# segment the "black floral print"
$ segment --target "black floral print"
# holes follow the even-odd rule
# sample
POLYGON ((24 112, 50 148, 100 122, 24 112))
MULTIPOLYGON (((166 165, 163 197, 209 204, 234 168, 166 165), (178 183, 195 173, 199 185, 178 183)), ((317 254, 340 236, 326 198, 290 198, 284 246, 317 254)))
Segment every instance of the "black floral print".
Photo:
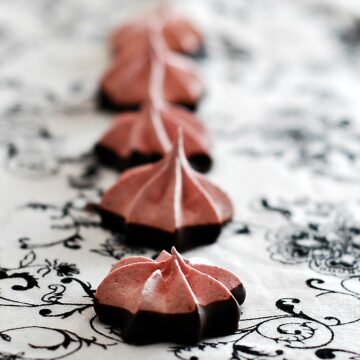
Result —
POLYGON ((77 274, 79 274, 79 271, 76 265, 77 264, 71 264, 64 262, 58 263, 58 261, 56 259, 53 266, 54 268, 54 270, 56 270, 58 276, 62 277, 67 276, 71 276, 77 274))
POLYGON ((205 340, 193 346, 163 344, 140 348, 122 344, 120 329, 102 324, 96 316, 93 305, 96 287, 115 261, 134 255, 154 257, 156 252, 145 248, 131 248, 122 237, 102 228, 100 218, 88 211, 86 204, 98 202, 103 191, 116 181, 118 174, 101 167, 92 153, 92 145, 108 125, 107 115, 95 111, 95 99, 100 74, 106 61, 105 40, 112 28, 149 1, 51 1, 1 0, 0 6, 0 179, 3 189, 0 219, 0 360, 53 360, 79 358, 126 357, 129 350, 131 356, 189 360, 217 359, 231 360, 360 359, 360 349, 353 340, 359 335, 360 218, 358 188, 360 177, 358 86, 359 22, 357 11, 348 10, 342 1, 249 1, 218 0, 181 2, 181 7, 202 18, 206 40, 204 56, 198 60, 209 89, 199 108, 199 115, 212 129, 216 138, 214 177, 232 194, 237 217, 226 226, 217 244, 194 251, 194 256, 212 257, 245 274, 244 282, 248 292, 237 331, 230 336, 205 340))
POLYGON ((283 201, 270 205, 268 201, 263 199, 260 203, 263 209, 280 214, 285 220, 285 224, 277 230, 268 232, 268 238, 272 244, 268 249, 272 258, 285 264, 307 263, 311 269, 324 274, 330 274, 338 276, 356 275, 360 273, 360 249, 359 245, 360 223, 356 218, 357 212, 352 213, 351 210, 357 211, 358 204, 353 204, 353 209, 341 203, 319 202, 313 202, 307 198, 291 201, 283 201))

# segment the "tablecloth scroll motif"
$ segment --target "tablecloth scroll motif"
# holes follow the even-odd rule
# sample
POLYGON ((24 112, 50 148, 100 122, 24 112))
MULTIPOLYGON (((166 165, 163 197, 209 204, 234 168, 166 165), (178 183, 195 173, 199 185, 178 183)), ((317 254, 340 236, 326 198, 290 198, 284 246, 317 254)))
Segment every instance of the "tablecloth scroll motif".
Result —
POLYGON ((206 56, 197 60, 208 90, 198 112, 214 132, 214 168, 208 176, 228 192, 236 204, 235 220, 227 226, 216 244, 186 252, 187 257, 200 256, 232 270, 244 281, 248 293, 237 332, 231 336, 207 340, 191 347, 168 344, 135 347, 123 343, 117 330, 99 322, 93 309, 94 290, 114 261, 130 255, 156 256, 156 252, 145 248, 131 248, 119 237, 101 228, 99 218, 85 210, 85 203, 96 201, 118 174, 97 165, 90 149, 108 124, 109 116, 96 110, 94 100, 98 79, 108 60, 105 38, 111 29, 150 3, 145 1, 101 1, 1 0, 0 5, 0 127, 1 184, 0 229, 0 359, 110 359, 117 357, 131 360, 148 358, 193 360, 214 359, 238 360, 273 359, 360 359, 360 199, 358 195, 360 114, 359 100, 360 7, 356 1, 325 0, 267 1, 198 0, 181 2, 181 8, 203 27, 206 36, 206 56))

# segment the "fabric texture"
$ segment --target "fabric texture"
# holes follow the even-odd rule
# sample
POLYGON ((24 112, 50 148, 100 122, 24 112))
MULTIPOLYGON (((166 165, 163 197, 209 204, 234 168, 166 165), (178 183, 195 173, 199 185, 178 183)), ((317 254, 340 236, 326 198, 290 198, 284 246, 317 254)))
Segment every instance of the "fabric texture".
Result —
POLYGON ((200 257, 232 271, 241 278, 247 291, 238 331, 231 336, 206 340, 192 347, 163 344, 136 347, 124 344, 117 330, 99 322, 92 306, 95 289, 115 261, 129 255, 155 256, 155 251, 144 248, 130 248, 121 238, 101 228, 99 218, 83 209, 86 203, 97 201, 118 175, 94 162, 91 150, 94 143, 109 126, 110 116, 96 110, 94 99, 100 75, 108 64, 110 55, 106 40, 110 30, 149 5, 149 1, 81 0, 1 0, 0 5, 0 190, 0 359, 181 359, 185 360, 312 359, 360 359, 360 146, 360 7, 358 1, 342 0, 270 0, 266 1, 200 0, 179 1, 180 8, 200 24, 206 36, 206 55, 196 60, 207 91, 197 113, 213 131, 213 152, 215 165, 208 177, 228 192, 236 208, 234 221, 227 225, 217 243, 186 252, 185 257, 200 257))

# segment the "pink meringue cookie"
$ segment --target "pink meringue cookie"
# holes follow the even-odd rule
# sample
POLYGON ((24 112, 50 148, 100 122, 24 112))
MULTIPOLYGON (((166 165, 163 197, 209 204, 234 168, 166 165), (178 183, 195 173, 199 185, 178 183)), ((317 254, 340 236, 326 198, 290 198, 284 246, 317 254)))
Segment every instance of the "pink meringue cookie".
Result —
POLYGON ((231 202, 227 195, 219 188, 199 173, 192 169, 187 160, 184 151, 182 137, 180 136, 173 146, 171 151, 166 154, 163 159, 153 164, 139 166, 124 173, 118 180, 103 196, 101 202, 97 207, 105 227, 124 233, 128 242, 132 244, 140 244, 157 248, 170 249, 173 245, 182 250, 200 245, 213 243, 220 234, 222 226, 232 218, 233 210, 231 202))
POLYGON ((194 109, 205 91, 202 83, 196 73, 195 65, 189 60, 167 49, 164 45, 161 39, 157 37, 154 32, 149 42, 135 42, 113 60, 113 62, 102 78, 99 96, 99 107, 112 110, 131 110, 138 109, 141 104, 148 100, 151 96, 152 89, 155 85, 161 92, 162 99, 168 102, 185 106, 190 109, 194 109))
POLYGON ((239 307, 244 301, 246 295, 244 286, 238 277, 229 271, 219 267, 200 263, 185 259, 172 247, 171 254, 163 250, 154 261, 145 257, 132 257, 121 260, 113 266, 111 271, 97 288, 96 294, 95 309, 101 320, 119 327, 124 341, 135 343, 145 343, 163 341, 173 341, 183 343, 195 343, 205 337, 222 336, 236 331, 240 315, 239 307))
POLYGON ((111 127, 102 137, 96 145, 95 150, 99 158, 103 163, 121 170, 137 165, 156 161, 162 158, 171 148, 171 144, 176 141, 178 128, 183 129, 185 153, 193 167, 199 171, 204 172, 209 170, 212 162, 210 154, 210 139, 209 132, 200 120, 191 112, 182 107, 162 102, 155 102, 149 101, 143 105, 139 112, 130 112, 118 115, 114 119, 111 127))

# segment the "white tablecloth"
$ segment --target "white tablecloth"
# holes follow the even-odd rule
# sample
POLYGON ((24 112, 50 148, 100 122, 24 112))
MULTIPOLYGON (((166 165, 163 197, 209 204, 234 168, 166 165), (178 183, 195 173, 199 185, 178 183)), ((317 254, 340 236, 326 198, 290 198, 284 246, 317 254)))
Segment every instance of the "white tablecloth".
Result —
POLYGON ((0 359, 202 359, 360 359, 360 127, 360 5, 358 1, 292 0, 207 0, 178 1, 179 7, 198 22, 205 32, 207 56, 197 61, 208 91, 199 109, 199 115, 213 131, 215 167, 208 176, 229 193, 236 207, 235 220, 224 230, 217 244, 186 252, 185 256, 201 256, 236 273, 243 281, 247 291, 238 331, 229 337, 207 340, 191 347, 162 344, 138 347, 123 344, 117 330, 99 323, 91 306, 94 290, 115 260, 132 254, 155 255, 150 249, 133 249, 99 225, 99 219, 82 209, 86 202, 95 200, 116 179, 117 173, 98 167, 91 155, 91 147, 109 124, 109 116, 97 111, 93 100, 99 77, 110 59, 105 37, 113 27, 134 14, 150 1, 91 0, 0 0, 0 7, 0 315, 0 359))

